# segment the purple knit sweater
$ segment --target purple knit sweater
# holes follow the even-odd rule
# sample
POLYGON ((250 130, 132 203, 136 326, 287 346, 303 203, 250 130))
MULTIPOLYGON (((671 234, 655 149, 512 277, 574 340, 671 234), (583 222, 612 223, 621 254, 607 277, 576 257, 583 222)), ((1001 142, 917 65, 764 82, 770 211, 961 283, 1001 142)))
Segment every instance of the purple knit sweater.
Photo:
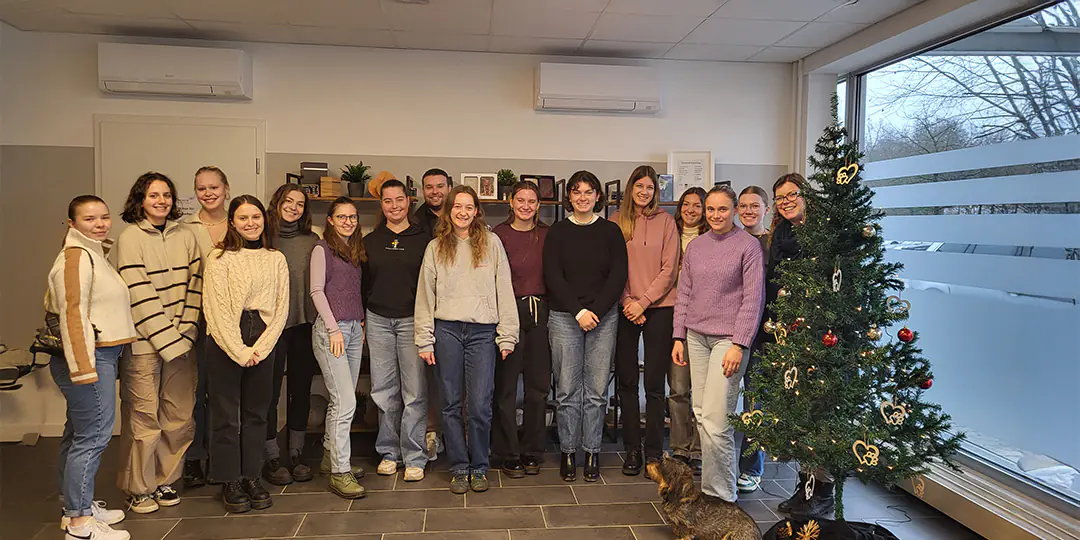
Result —
POLYGON ((764 284, 763 255, 759 240, 742 229, 736 228, 727 233, 718 235, 710 231, 690 241, 683 256, 674 315, 673 337, 684 340, 688 329, 703 335, 728 337, 735 343, 745 348, 750 346, 757 331, 764 304, 764 284))

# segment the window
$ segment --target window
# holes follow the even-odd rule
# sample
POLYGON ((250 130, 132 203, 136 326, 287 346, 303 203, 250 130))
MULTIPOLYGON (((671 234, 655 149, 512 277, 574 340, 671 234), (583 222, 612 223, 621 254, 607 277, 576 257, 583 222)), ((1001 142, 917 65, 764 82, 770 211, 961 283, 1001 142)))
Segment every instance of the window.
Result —
POLYGON ((965 451, 992 465, 1009 471, 1067 502, 1080 503, 1080 304, 1080 0, 1068 0, 860 76, 864 93, 861 143, 866 154, 864 179, 875 189, 875 204, 887 214, 882 223, 889 259, 904 263, 905 298, 913 302, 908 326, 919 333, 920 343, 936 374, 930 397, 953 416, 955 427, 968 433, 965 451))

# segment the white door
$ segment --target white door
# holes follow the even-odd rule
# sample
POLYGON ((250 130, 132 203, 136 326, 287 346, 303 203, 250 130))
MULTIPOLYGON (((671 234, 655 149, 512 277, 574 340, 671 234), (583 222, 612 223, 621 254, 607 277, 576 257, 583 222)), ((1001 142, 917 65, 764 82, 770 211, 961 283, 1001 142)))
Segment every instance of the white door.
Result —
POLYGON ((264 184, 262 168, 265 150, 265 122, 257 120, 212 119, 117 115, 96 115, 96 193, 106 201, 114 217, 113 237, 117 238, 125 225, 119 218, 130 188, 139 176, 148 171, 155 171, 166 175, 177 185, 180 207, 189 213, 200 208, 194 198, 194 173, 199 167, 211 165, 221 168, 228 177, 231 195, 252 194, 264 199, 264 184))

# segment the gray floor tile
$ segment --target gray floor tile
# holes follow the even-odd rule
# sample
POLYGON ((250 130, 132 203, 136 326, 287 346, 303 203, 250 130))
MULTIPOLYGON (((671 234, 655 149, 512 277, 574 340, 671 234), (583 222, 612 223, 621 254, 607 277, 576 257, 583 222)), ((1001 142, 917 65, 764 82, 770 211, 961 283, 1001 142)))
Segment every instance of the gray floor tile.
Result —
POLYGON ((424 532, 505 529, 509 529, 514 527, 525 528, 543 528, 545 524, 540 508, 536 507, 513 507, 505 508, 428 509, 424 532))
POLYGON ((650 482, 649 484, 609 485, 581 485, 572 487, 579 504, 616 503, 621 502, 652 502, 660 500, 657 490, 657 485, 650 482))
MULTIPOLYGON (((329 493, 327 486, 329 477, 325 475, 316 475, 311 481, 305 482, 295 482, 284 487, 282 494, 313 493, 329 493)), ((394 489, 395 482, 396 480, 394 476, 381 476, 374 474, 373 469, 363 477, 357 480, 369 491, 388 491, 394 489)))
POLYGON ((758 500, 781 499, 786 499, 790 496, 791 492, 783 488, 782 484, 772 480, 762 480, 758 490, 748 493, 738 493, 739 500, 758 500))
POLYGON ((771 508, 761 501, 747 500, 738 501, 739 506, 743 508, 755 521, 776 521, 778 518, 771 508))
POLYGON ((624 525, 645 525, 662 524, 663 520, 651 504, 639 503, 630 504, 614 504, 571 506, 555 506, 543 507, 548 527, 578 527, 624 525))
MULTIPOLYGON (((425 474, 425 478, 421 481, 417 482, 405 482, 400 478, 393 489, 400 491, 404 490, 431 489, 444 489, 449 490, 449 486, 452 476, 449 471, 430 471, 425 474)), ((494 470, 489 470, 487 476, 490 487, 500 487, 500 477, 498 472, 494 470)), ((403 472, 398 474, 403 477, 403 472)))
POLYGON ((451 493, 448 489, 437 489, 435 490, 414 490, 375 492, 369 493, 366 498, 354 500, 351 507, 353 511, 405 509, 446 508, 464 508, 464 496, 451 493))
POLYGON ((634 484, 656 484, 647 478, 643 473, 635 476, 628 476, 621 474, 619 469, 610 468, 608 469, 601 469, 601 476, 605 484, 613 485, 634 484))
MULTIPOLYGON (((127 512, 127 520, 184 518, 195 517, 222 517, 227 513, 220 499, 209 497, 187 497, 181 499, 181 503, 172 507, 161 507, 158 511, 148 514, 137 514, 133 512, 127 512)), ((123 506, 112 506, 116 508, 126 508, 123 506)))
POLYGON ((423 528, 425 510, 383 510, 374 511, 309 514, 298 531, 297 536, 318 536, 352 534, 359 532, 365 533, 420 532, 423 528))
POLYGON ((251 515, 280 514, 291 514, 313 512, 338 512, 348 510, 351 502, 331 493, 308 493, 306 494, 296 494, 276 495, 272 497, 273 505, 265 510, 253 510, 251 515))
MULTIPOLYGON (((511 530, 511 540, 635 540, 634 534, 629 527, 591 527, 585 528, 543 529, 519 530, 511 530)), ((666 540, 671 540, 669 536, 666 540)))
POLYGON ((523 478, 519 479, 504 479, 502 486, 515 488, 520 487, 545 486, 564 486, 580 484, 585 484, 581 478, 582 470, 578 468, 578 477, 575 483, 570 483, 565 482, 561 479, 558 468, 546 468, 541 470, 538 475, 527 475, 523 478))
POLYGON ((290 515, 238 516, 211 518, 183 518, 166 537, 166 540, 224 540, 292 536, 305 516, 301 514, 290 515))
POLYGON ((575 497, 569 486, 542 486, 538 487, 521 487, 493 488, 483 493, 477 493, 471 492, 465 495, 466 506, 470 508, 487 507, 558 505, 575 504, 575 497))
POLYGON ((669 525, 659 525, 657 526, 635 526, 631 528, 637 540, 672 540, 674 535, 669 525))
POLYGON ((394 534, 387 534, 383 536, 382 540, 510 540, 509 531, 505 530, 492 530, 490 531, 471 531, 449 532, 408 533, 394 534))
POLYGON ((112 527, 119 529, 128 530, 133 540, 161 540, 178 524, 179 520, 175 519, 157 520, 125 521, 112 527))

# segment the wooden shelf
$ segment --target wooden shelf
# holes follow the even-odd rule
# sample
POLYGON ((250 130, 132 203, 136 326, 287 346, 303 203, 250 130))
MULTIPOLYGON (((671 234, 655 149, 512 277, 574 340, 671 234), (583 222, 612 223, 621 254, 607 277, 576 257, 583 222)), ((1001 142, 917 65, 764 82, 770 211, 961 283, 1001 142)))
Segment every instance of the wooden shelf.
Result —
MULTIPOLYGON (((504 200, 482 200, 479 202, 483 205, 509 205, 510 201, 504 200)), ((331 202, 337 199, 339 197, 309 197, 309 202, 331 202)), ((365 197, 363 198, 350 198, 355 202, 379 202, 379 199, 365 197)), ((562 203, 559 201, 540 201, 541 206, 556 206, 562 203)))

